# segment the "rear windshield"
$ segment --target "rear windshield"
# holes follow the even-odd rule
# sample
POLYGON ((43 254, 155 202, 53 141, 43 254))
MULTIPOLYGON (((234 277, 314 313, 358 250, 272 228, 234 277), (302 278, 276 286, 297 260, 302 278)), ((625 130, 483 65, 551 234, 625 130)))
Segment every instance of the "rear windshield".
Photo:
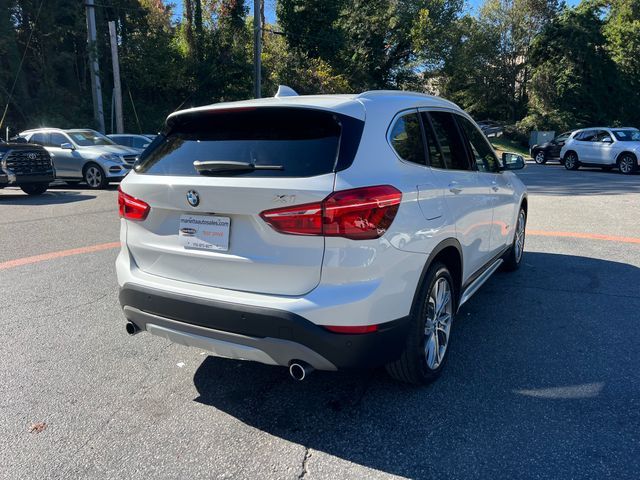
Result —
POLYGON ((159 135, 141 157, 135 169, 139 173, 158 175, 200 175, 193 165, 194 161, 237 162, 249 163, 258 166, 277 166, 281 168, 219 172, 214 176, 291 177, 307 177, 330 173, 346 163, 351 163, 362 131, 362 122, 349 117, 323 111, 295 108, 265 107, 254 109, 239 109, 224 111, 195 112, 177 117, 172 123, 171 119, 164 135, 159 135))

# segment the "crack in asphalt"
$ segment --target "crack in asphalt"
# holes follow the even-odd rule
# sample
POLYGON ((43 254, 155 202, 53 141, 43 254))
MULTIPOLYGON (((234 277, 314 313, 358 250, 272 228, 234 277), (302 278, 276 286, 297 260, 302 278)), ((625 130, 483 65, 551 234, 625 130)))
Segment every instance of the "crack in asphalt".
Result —
POLYGON ((311 456, 311 450, 309 447, 305 447, 305 452, 301 467, 301 472, 299 476, 298 475, 298 480, 301 480, 305 478, 308 472, 308 461, 311 456))

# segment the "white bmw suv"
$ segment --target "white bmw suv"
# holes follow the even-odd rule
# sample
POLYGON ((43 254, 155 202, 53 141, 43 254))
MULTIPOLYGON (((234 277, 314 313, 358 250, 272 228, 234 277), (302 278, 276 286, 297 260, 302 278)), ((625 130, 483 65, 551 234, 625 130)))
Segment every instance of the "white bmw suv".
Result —
POLYGON ((292 376, 301 381, 312 369, 330 370, 386 366, 392 377, 420 385, 435 379, 445 365, 455 313, 501 265, 514 270, 522 260, 528 204, 525 187, 511 170, 524 167, 522 156, 505 153, 500 161, 474 121, 456 105, 440 98, 413 93, 376 91, 358 95, 286 96, 201 107, 170 114, 162 131, 120 186, 119 199, 122 249, 116 261, 121 301, 130 334, 146 331, 180 344, 198 347, 220 356, 288 367, 292 376))
POLYGON ((578 130, 573 132, 562 148, 560 155, 564 162, 565 168, 569 170, 577 170, 580 166, 599 167, 606 171, 617 167, 622 174, 632 174, 640 168, 640 131, 632 127, 611 128, 600 127, 578 130))

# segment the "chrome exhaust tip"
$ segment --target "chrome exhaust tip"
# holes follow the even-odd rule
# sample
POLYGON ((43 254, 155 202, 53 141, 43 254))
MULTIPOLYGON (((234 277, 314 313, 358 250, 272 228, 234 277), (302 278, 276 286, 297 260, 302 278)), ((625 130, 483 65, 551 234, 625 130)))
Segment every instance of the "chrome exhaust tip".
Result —
POLYGON ((126 332, 130 335, 134 335, 141 332, 140 328, 137 325, 132 322, 127 322, 126 325, 126 332))
POLYGON ((313 367, 305 362, 299 361, 292 361, 289 366, 289 372, 292 378, 297 381, 303 381, 314 369, 313 367))

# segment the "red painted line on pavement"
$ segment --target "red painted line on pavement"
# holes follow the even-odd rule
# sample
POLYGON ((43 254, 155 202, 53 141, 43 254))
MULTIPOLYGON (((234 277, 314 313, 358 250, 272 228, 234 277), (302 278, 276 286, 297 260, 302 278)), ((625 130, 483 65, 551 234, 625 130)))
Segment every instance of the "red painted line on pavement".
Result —
POLYGON ((628 237, 586 233, 554 231, 534 230, 527 229, 526 234, 533 236, 560 237, 607 241, 625 243, 640 244, 640 238, 634 237, 628 237))
POLYGON ((25 265, 36 263, 53 259, 76 255, 89 253, 118 248, 121 246, 120 242, 112 242, 60 251, 59 251, 21 258, 3 262, 0 263, 0 270, 3 270, 25 265))

